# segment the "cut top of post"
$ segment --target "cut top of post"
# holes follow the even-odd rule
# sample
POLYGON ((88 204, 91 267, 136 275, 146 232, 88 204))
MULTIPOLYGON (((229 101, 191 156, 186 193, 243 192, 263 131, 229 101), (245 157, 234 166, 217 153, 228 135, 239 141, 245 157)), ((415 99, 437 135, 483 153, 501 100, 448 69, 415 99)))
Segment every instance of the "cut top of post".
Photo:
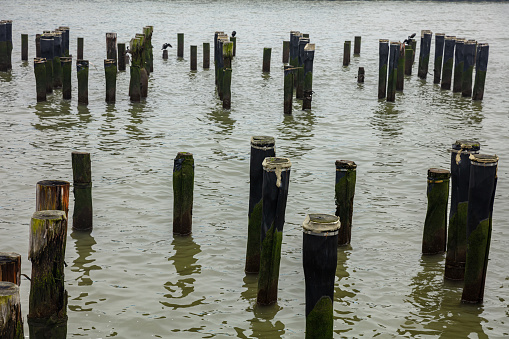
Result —
POLYGON ((457 140, 452 146, 451 152, 456 153, 477 153, 480 149, 480 143, 476 141, 472 140, 466 140, 462 139, 464 140, 457 140))
POLYGON ((0 282, 0 297, 11 297, 11 304, 18 304, 19 302, 19 287, 15 284, 11 282, 1 281, 0 282))
POLYGON ((498 164, 499 157, 496 155, 476 154, 471 154, 469 158, 471 160, 471 164, 475 166, 489 167, 493 166, 497 166, 498 164))
POLYGON ((428 171, 428 183, 438 184, 439 183, 445 182, 449 182, 450 178, 450 174, 451 174, 449 170, 437 168, 430 168, 428 171))
POLYGON ((336 171, 341 171, 356 170, 357 165, 356 165, 354 161, 346 160, 336 160, 335 164, 336 166, 336 171))
POLYGON ((275 172, 277 179, 276 184, 277 188, 281 186, 281 173, 284 171, 289 171, 291 168, 291 163, 289 159, 288 158, 276 157, 266 157, 262 163, 263 169, 268 172, 275 172))
POLYGON ((60 236, 62 232, 60 227, 64 227, 62 221, 67 220, 65 211, 55 210, 42 210, 34 212, 30 226, 31 228, 29 244, 29 261, 37 260, 41 250, 46 247, 47 243, 60 236), (53 224, 49 222, 53 220, 53 224), (50 228, 51 225, 54 228, 50 228))
POLYGON ((265 151, 269 149, 271 149, 275 147, 275 141, 274 137, 268 136, 252 136, 251 141, 251 147, 256 149, 260 149, 265 151))
POLYGON ((321 236, 333 236, 338 234, 340 227, 340 220, 338 216, 326 214, 308 214, 305 219, 303 223, 303 233, 321 236))
POLYGON ((305 51, 315 51, 315 44, 313 43, 309 43, 305 45, 304 50, 305 51))

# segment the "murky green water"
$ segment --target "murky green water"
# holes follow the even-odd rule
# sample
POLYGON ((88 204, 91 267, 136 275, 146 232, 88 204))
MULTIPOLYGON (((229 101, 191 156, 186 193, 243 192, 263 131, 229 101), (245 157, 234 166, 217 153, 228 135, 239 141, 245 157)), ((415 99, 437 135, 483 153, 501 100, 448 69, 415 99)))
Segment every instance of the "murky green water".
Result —
MULTIPOLYGON (((334 337, 386 337, 497 338, 509 335, 508 204, 508 137, 509 40, 504 30, 509 14, 508 3, 269 1, 98 1, 0 2, 1 19, 13 19, 13 71, 8 74, 0 73, 0 250, 21 252, 23 273, 30 275, 28 253, 28 226, 35 207, 35 183, 42 179, 62 179, 72 181, 71 156, 73 149, 92 153, 94 231, 90 234, 69 233, 67 248, 66 284, 69 295, 68 337, 119 338, 177 337, 196 338, 224 337, 303 338, 305 329, 301 223, 308 212, 334 213, 335 159, 350 159, 358 164, 351 247, 339 249, 334 306, 334 337), (426 209, 426 175, 429 167, 449 167, 449 148, 456 139, 477 138, 483 153, 499 154, 499 179, 494 209, 492 242, 483 305, 461 305, 461 285, 443 281, 444 257, 421 257, 421 238, 426 209), (377 100, 378 39, 402 40, 423 28, 491 44, 484 101, 478 104, 433 85, 431 76, 423 82, 414 75, 406 79, 404 94, 398 94, 394 104, 377 100), (292 166, 284 234, 277 306, 256 308, 256 278, 244 275, 249 181, 249 140, 252 135, 274 135, 277 155, 291 158, 292 166), (34 58, 34 35, 61 25, 70 26, 72 53, 76 54, 76 37, 85 38, 85 58, 91 60, 88 107, 77 107, 77 81, 73 72, 73 100, 63 101, 58 90, 46 103, 36 103, 33 64, 20 62, 20 33, 29 33, 29 59, 34 58), (146 25, 153 25, 156 57, 147 100, 136 105, 128 101, 128 73, 118 74, 116 105, 104 104, 105 32, 117 32, 119 42, 126 42, 146 25), (313 110, 301 111, 297 101, 292 116, 283 116, 282 40, 287 40, 292 29, 308 33, 315 45, 313 110), (195 159, 195 197, 192 238, 174 238, 172 234, 172 160, 179 151, 193 152, 195 159), (214 70, 201 70, 201 43, 212 42, 215 30, 237 31, 237 56, 233 61, 232 110, 224 111, 214 92, 214 70), (362 35, 361 57, 353 57, 350 67, 341 67, 343 41, 362 35), (166 41, 176 46, 176 32, 185 32, 185 61, 176 60, 176 48, 170 49, 170 59, 163 61, 158 48, 166 41), (272 47, 272 72, 268 76, 261 73, 263 47, 272 47), (189 72, 189 47, 198 44, 198 72, 189 72), (359 65, 366 68, 366 82, 359 86, 355 79, 359 65)), ((28 314, 29 281, 21 283, 22 314, 28 314)))

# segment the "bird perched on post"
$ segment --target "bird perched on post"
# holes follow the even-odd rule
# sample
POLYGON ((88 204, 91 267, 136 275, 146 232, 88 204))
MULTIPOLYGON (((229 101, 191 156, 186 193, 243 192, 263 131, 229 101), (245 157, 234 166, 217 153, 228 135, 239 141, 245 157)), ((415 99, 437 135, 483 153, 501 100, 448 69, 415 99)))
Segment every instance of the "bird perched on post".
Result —
POLYGON ((406 39, 405 39, 403 43, 407 45, 409 45, 411 41, 416 35, 416 33, 414 33, 411 35, 406 39))
POLYGON ((231 36, 234 37, 236 36, 236 31, 232 31, 231 36))
POLYGON ((164 43, 162 47, 162 50, 167 50, 165 49, 169 47, 172 48, 172 45, 169 43, 164 43))

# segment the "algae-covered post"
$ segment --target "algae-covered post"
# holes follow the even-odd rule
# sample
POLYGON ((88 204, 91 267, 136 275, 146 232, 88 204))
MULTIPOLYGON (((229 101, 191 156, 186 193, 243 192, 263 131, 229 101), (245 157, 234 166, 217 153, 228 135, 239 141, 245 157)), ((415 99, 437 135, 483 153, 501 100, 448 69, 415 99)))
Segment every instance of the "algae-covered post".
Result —
POLYGON ((360 55, 361 47, 361 36, 355 36, 354 39, 354 49, 353 54, 354 56, 358 56, 360 55))
POLYGON ((32 217, 30 227, 29 259, 32 263, 31 283, 29 301, 29 308, 28 321, 31 338, 66 338, 67 326, 67 292, 64 285, 64 270, 65 244, 67 225, 66 212, 59 210, 41 210, 35 212, 32 217))
POLYGON ((354 161, 344 160, 337 160, 335 163, 336 170, 335 185, 335 198, 336 210, 335 215, 340 218, 341 226, 338 238, 338 245, 348 245, 351 241, 351 234, 353 211, 353 201, 355 192, 356 176, 356 168, 357 166, 354 161))
POLYGON ((133 55, 133 64, 139 65, 140 79, 140 97, 145 99, 148 95, 148 88, 149 66, 147 62, 147 42, 146 35, 138 32, 135 36, 138 42, 137 51, 133 55))
POLYGON ((296 99, 304 99, 304 61, 305 47, 311 40, 307 37, 299 37, 298 54, 298 67, 296 70, 296 99))
POLYGON ((13 283, 19 286, 21 282, 21 255, 17 253, 9 252, 0 252, 0 281, 9 282, 13 283))
POLYGON ((405 61, 405 44, 400 42, 399 47, 399 53, 397 63, 397 69, 396 90, 398 91, 403 91, 404 87, 404 83, 405 61))
POLYGON ((197 45, 191 45, 190 48, 190 70, 192 71, 196 71, 197 69, 197 45))
POLYGON ((46 86, 47 88, 46 79, 46 58, 34 58, 34 69, 36 84, 36 88, 37 102, 41 102, 46 101, 46 86))
POLYGON ((230 109, 231 107, 231 87, 232 69, 230 68, 226 68, 224 69, 223 82, 223 92, 222 107, 225 109, 230 109))
POLYGON ((210 67, 210 43, 203 42, 203 69, 209 69, 210 67))
POLYGON ((444 40, 444 47, 443 64, 441 85, 441 89, 447 90, 451 90, 451 84, 453 69, 454 57, 454 53, 456 41, 456 36, 446 36, 444 40))
POLYGON ((126 52, 125 43, 119 43, 117 44, 118 56, 118 71, 125 71, 126 69, 126 64, 125 60, 126 52))
POLYGON ((340 226, 339 219, 337 216, 325 214, 308 214, 303 224, 303 247, 302 251, 305 280, 306 320, 306 338, 333 338, 333 314, 334 284, 336 276, 337 260, 338 235, 340 226))
POLYGON ((281 253, 281 248, 289 183, 291 164, 289 158, 269 157, 263 161, 262 211, 260 267, 258 282, 257 303, 261 305, 267 305, 275 303, 277 299, 278 284, 281 253))
POLYGON ((130 68, 130 77, 129 94, 131 102, 139 102, 141 99, 141 68, 140 51, 141 47, 139 38, 132 38, 130 41, 130 52, 132 56, 132 60, 130 68))
POLYGON ((108 103, 114 103, 116 99, 116 75, 117 71, 116 62, 114 59, 105 59, 104 64, 106 84, 106 90, 105 101, 108 103))
POLYGON ((192 218, 193 198, 194 176, 194 163, 193 154, 186 152, 179 152, 174 160, 173 177, 173 191, 174 195, 173 214, 173 233, 180 235, 188 235, 192 233, 192 218))
POLYGON ((387 67, 389 55, 389 40, 385 39, 379 39, 379 70, 378 93, 378 99, 382 99, 386 97, 387 79, 387 67))
POLYGON ((24 61, 28 61, 28 34, 21 34, 21 60, 24 61))
POLYGON ((62 55, 62 34, 59 32, 53 32, 53 46, 54 50, 53 55, 53 89, 62 88, 62 73, 61 62, 60 58, 62 55))
POLYGON ((1 338, 10 339, 24 339, 23 324, 23 318, 21 312, 21 305, 18 285, 7 281, 0 281, 0 334, 1 338))
POLYGON ((405 45, 405 67, 404 74, 410 76, 412 73, 413 60, 413 56, 414 52, 411 45, 405 45))
POLYGON ((415 62, 415 58, 417 47, 417 43, 416 39, 412 39, 414 38, 410 39, 409 43, 411 46, 413 51, 412 58, 412 64, 416 63, 415 62))
POLYGON ((53 93, 53 58, 54 48, 53 46, 54 42, 54 38, 51 34, 45 33, 41 35, 41 57, 46 59, 46 93, 53 93))
POLYGON ((359 67, 358 71, 357 80, 358 83, 364 83, 365 72, 364 67, 359 67))
POLYGON ((73 230, 86 231, 91 230, 93 226, 92 188, 91 163, 90 153, 73 151, 71 155, 72 161, 74 197, 75 199, 73 217, 73 230))
POLYGON ((388 65, 388 72, 387 95, 387 101, 392 102, 396 101, 395 100, 396 88, 397 78, 399 51, 399 47, 400 43, 398 42, 390 42, 390 51, 388 65))
POLYGON ((88 105, 88 82, 89 64, 89 60, 77 60, 77 68, 78 90, 78 104, 88 105))
POLYGON ((78 37, 77 40, 77 60, 81 60, 83 59, 84 47, 84 38, 80 37, 78 37))
POLYGON ((418 77, 422 79, 426 79, 428 71, 429 63, 430 52, 431 46, 432 32, 428 30, 421 30, 421 37, 420 52, 418 68, 418 77))
POLYGON ((467 39, 463 39, 457 38, 455 44, 454 70, 453 88, 453 92, 457 93, 462 91, 462 79, 464 64, 464 47, 467 39))
POLYGON ((315 44, 308 43, 305 47, 304 50, 303 72, 304 76, 303 91, 303 96, 302 109, 311 109, 312 93, 313 93, 312 89, 313 69, 313 64, 315 49, 315 44))
POLYGON ((447 208, 449 193, 450 172, 444 169, 432 168, 428 170, 427 185, 427 212, 424 224, 422 247, 422 254, 429 255, 444 253, 446 249, 447 221, 447 208))
POLYGON ((147 26, 143 27, 143 32, 145 36, 145 45, 146 63, 145 68, 147 69, 147 73, 149 74, 154 71, 153 70, 153 48, 152 44, 153 26, 147 26))
POLYGON ((449 218, 447 249, 444 275, 446 279, 455 280, 462 280, 464 276, 464 269, 466 254, 466 233, 467 213, 469 201, 468 193, 470 176, 470 163, 469 155, 479 153, 480 145, 478 142, 470 140, 458 140, 452 145, 451 154, 451 202, 449 218))
POLYGON ((289 40, 287 41, 283 41, 283 45, 282 62, 285 64, 289 62, 290 43, 290 41, 289 40))
POLYGON ((343 62, 343 66, 348 66, 350 63, 351 45, 351 41, 345 41, 344 44, 343 62))
POLYGON ((293 77, 294 79, 294 74, 295 68, 292 67, 294 66, 289 65, 285 65, 284 68, 284 114, 291 114, 293 109, 292 109, 294 82, 293 77))
POLYGON ((62 91, 63 99, 71 99, 72 93, 71 81, 72 75, 72 57, 60 57, 62 72, 62 91))
POLYGON ((270 71, 271 50, 271 49, 272 48, 265 47, 263 50, 263 61, 262 72, 267 73, 271 72, 270 71))
MULTIPOLYGON (((265 158, 270 157, 275 157, 275 141, 273 137, 267 136, 254 136, 251 138, 250 169, 249 207, 248 210, 248 234, 245 269, 245 273, 258 273, 260 266, 261 229, 262 215, 262 194, 263 174, 264 172, 262 164, 265 158)), ((293 82, 292 89, 293 91, 293 82)))
POLYGON ((183 58, 184 56, 184 33, 177 33, 177 57, 179 58, 183 58))
POLYGON ((469 303, 482 303, 484 294, 484 290, 487 268, 488 263, 492 229, 492 216, 495 192, 496 188, 498 163, 499 158, 495 155, 489 155, 475 154, 470 156, 471 162, 469 193, 469 202, 468 206, 466 235, 467 239, 467 248, 464 281, 464 286, 462 296, 462 301, 469 303))
POLYGON ((60 180, 43 180, 36 183, 36 211, 47 210, 61 210, 65 212, 65 215, 67 218, 69 206, 69 191, 70 183, 66 181, 60 180))
POLYGON ((464 65, 462 77, 462 97, 471 97, 472 93, 472 77, 476 56, 476 50, 477 42, 474 40, 468 40, 464 46, 464 65))
POLYGON ((441 72, 442 68, 443 56, 444 52, 445 34, 443 33, 436 33, 435 38, 435 46, 434 69, 434 84, 440 84, 441 72))
POLYGON ((476 70, 475 79, 472 97, 473 100, 482 100, 483 98, 485 82, 488 61, 489 51, 489 46, 486 42, 478 45, 477 49, 476 66, 476 70))

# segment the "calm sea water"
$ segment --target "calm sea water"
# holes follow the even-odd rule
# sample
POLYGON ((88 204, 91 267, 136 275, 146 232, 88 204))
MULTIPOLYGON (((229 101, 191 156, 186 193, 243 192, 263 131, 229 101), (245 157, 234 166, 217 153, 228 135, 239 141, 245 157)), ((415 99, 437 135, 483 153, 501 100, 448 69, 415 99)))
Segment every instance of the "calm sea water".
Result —
MULTIPOLYGON (((30 276, 31 267, 28 258, 28 226, 35 207, 35 183, 42 179, 72 180, 71 153, 74 149, 92 153, 94 229, 90 235, 69 231, 66 258, 66 286, 68 293, 68 336, 93 338, 212 337, 302 338, 305 331, 305 306, 301 224, 307 213, 334 213, 335 159, 350 159, 358 164, 351 247, 339 248, 334 307, 334 337, 381 337, 499 338, 509 335, 509 237, 508 130, 509 40, 505 28, 509 14, 509 3, 422 2, 257 1, 96 1, 0 1, 1 19, 13 19, 13 72, 0 74, 0 250, 22 253, 22 272, 30 276), (456 139, 478 138, 483 153, 500 155, 499 178, 494 208, 492 241, 483 305, 461 305, 462 285, 443 281, 444 256, 422 257, 420 252, 423 224, 426 212, 426 176, 428 167, 449 167, 449 148, 456 139), (415 75, 406 78, 404 93, 398 93, 395 104, 377 100, 378 39, 402 40, 424 28, 491 44, 484 102, 474 102, 433 85, 431 76, 424 82, 415 75), (276 137, 276 154, 291 158, 292 166, 282 250, 278 303, 265 309, 256 306, 256 277, 244 275, 248 201, 250 136, 269 135, 276 137), (59 90, 44 103, 36 103, 33 64, 20 62, 20 33, 29 33, 29 59, 35 57, 34 35, 61 25, 70 26, 71 52, 76 55, 76 37, 85 38, 85 57, 90 59, 89 106, 77 106, 77 81, 73 72, 73 100, 63 101, 59 90), (105 32, 117 32, 119 42, 127 42, 146 25, 154 25, 155 62, 146 102, 131 104, 128 95, 128 72, 118 74, 116 105, 104 104, 105 32), (288 40, 291 29, 309 33, 315 46, 313 110, 303 112, 295 101, 293 116, 283 116, 282 40, 288 40), (193 152, 195 159, 195 196, 192 237, 182 238, 172 236, 172 160, 179 151, 193 152), (223 110, 214 90, 214 71, 201 69, 201 43, 212 42, 216 30, 237 31, 237 56, 233 61, 232 110, 223 110), (350 67, 341 66, 343 42, 362 35, 361 57, 353 57, 350 67), (167 41, 175 45, 177 32, 185 32, 185 59, 177 61, 175 48, 170 50, 170 59, 163 61, 159 47, 167 41), (272 47, 272 72, 268 75, 261 72, 263 47, 272 47), (189 72, 189 45, 198 45, 198 72, 189 72), (357 67, 366 67, 366 82, 360 86, 356 82, 357 67)), ((29 280, 21 283, 22 314, 28 314, 29 280)))

